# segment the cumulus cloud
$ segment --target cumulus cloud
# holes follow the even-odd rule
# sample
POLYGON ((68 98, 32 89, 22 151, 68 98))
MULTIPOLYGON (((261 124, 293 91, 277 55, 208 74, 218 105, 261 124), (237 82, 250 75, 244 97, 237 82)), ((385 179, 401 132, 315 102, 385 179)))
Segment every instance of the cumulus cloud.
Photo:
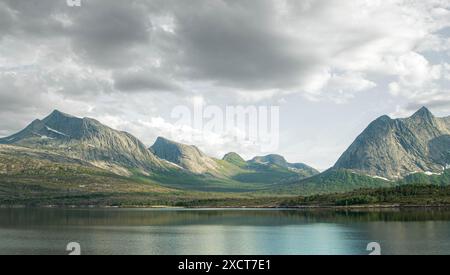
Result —
POLYGON ((323 74, 314 76, 314 78, 310 79, 304 87, 306 97, 312 100, 320 100, 325 96, 337 103, 344 103, 353 98, 356 93, 374 88, 377 86, 374 82, 367 80, 362 73, 348 72, 340 74, 336 73, 332 73, 328 71, 324 71, 323 74))
POLYGON ((447 77, 450 72, 450 65, 446 63, 436 65, 432 64, 421 55, 414 53, 409 53, 398 58, 392 64, 392 69, 395 73, 397 79, 389 84, 389 91, 395 96, 401 96, 411 100, 407 107, 410 110, 418 106, 439 107, 449 106, 450 98, 450 83, 447 77))

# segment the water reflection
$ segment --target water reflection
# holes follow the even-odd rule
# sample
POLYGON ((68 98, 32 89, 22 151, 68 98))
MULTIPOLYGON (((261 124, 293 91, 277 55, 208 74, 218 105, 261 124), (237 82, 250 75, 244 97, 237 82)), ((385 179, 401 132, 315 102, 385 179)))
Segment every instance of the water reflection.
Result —
POLYGON ((450 254, 450 211, 441 209, 425 210, 346 211, 266 210, 168 210, 90 209, 0 209, 0 254, 64 254, 65 245, 72 241, 81 242, 83 254, 267 254, 368 254, 365 250, 367 243, 374 241, 381 242, 384 254, 450 254))

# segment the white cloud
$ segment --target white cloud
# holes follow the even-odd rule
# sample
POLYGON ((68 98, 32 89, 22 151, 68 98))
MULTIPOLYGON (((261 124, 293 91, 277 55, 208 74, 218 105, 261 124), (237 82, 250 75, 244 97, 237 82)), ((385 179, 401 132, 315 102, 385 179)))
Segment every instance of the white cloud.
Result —
POLYGON ((128 131, 134 134, 144 142, 147 146, 151 146, 157 137, 161 136, 182 143, 196 145, 203 151, 209 155, 217 158, 221 158, 227 153, 234 151, 239 152, 244 156, 252 156, 260 151, 261 145, 250 142, 235 142, 238 134, 230 132, 225 132, 219 133, 204 129, 198 129, 190 125, 181 125, 177 123, 172 123, 161 117, 152 117, 148 119, 140 119, 132 121, 115 116, 103 116, 98 118, 102 122, 114 128, 128 131))
POLYGON ((392 75, 397 77, 397 81, 390 84, 396 89, 390 91, 396 95, 402 94, 408 96, 416 90, 433 83, 434 81, 439 80, 442 76, 442 70, 444 67, 440 65, 432 65, 421 55, 414 52, 413 52, 397 57, 393 62, 389 62, 392 71, 392 75))
POLYGON ((425 57, 412 51, 411 53, 396 58, 395 62, 391 62, 391 68, 396 79, 395 81, 389 84, 389 89, 392 95, 398 97, 402 97, 408 100, 411 109, 415 109, 419 106, 440 107, 448 106, 450 101, 450 91, 448 75, 450 74, 450 64, 446 63, 435 65, 431 64, 425 57))
POLYGON ((313 76, 306 84, 303 88, 306 93, 305 96, 312 100, 320 100, 325 96, 337 103, 344 103, 351 99, 359 92, 368 90, 377 87, 376 83, 366 79, 362 73, 352 72, 348 72, 340 74, 336 73, 331 73, 328 71, 323 72, 325 73, 313 76))

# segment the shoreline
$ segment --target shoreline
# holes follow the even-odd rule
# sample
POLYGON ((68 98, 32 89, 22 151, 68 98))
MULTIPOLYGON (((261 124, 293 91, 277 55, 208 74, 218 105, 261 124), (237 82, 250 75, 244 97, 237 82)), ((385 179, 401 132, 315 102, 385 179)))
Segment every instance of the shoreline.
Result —
POLYGON ((94 209, 120 209, 165 210, 200 210, 204 209, 213 210, 284 210, 358 210, 386 210, 419 209, 450 209, 450 205, 412 205, 390 204, 388 205, 365 205, 343 206, 322 205, 288 206, 228 206, 224 207, 212 206, 190 207, 179 207, 159 205, 160 206, 139 206, 135 205, 113 206, 80 205, 68 205, 64 206, 56 205, 40 205, 35 206, 19 205, 0 205, 0 209, 94 209))

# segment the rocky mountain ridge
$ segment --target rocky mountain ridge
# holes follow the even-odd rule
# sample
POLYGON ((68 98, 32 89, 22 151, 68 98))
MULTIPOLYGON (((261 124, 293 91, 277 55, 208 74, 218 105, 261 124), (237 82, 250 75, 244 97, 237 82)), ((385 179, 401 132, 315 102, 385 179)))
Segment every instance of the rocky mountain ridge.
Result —
POLYGON ((154 174, 189 173, 196 175, 209 175, 214 177, 236 179, 241 174, 250 174, 260 172, 272 173, 274 182, 287 179, 298 173, 302 177, 310 176, 309 166, 301 164, 298 168, 286 163, 278 167, 287 169, 282 173, 272 167, 251 161, 247 162, 237 155, 237 163, 217 159, 210 157, 204 153, 196 146, 183 144, 161 137, 157 139, 153 146, 148 148, 134 136, 126 132, 115 130, 92 118, 79 118, 56 110, 42 120, 36 119, 20 132, 5 138, 0 138, 0 144, 49 151, 65 158, 76 159, 89 164, 109 171, 119 175, 130 176, 136 173, 148 176, 154 174), (274 179, 275 175, 281 179, 274 179))
POLYGON ((334 169, 348 169, 368 175, 377 177, 381 177, 392 180, 400 179, 413 173, 430 173, 428 174, 441 173, 450 163, 450 122, 449 118, 436 118, 427 108, 423 107, 409 118, 392 119, 388 116, 383 116, 372 122, 344 153, 334 166, 334 169))
POLYGON ((174 166, 162 161, 150 152, 143 143, 129 133, 115 130, 102 124, 96 120, 89 118, 78 118, 55 110, 48 116, 42 120, 35 120, 23 130, 11 136, 0 139, 0 144, 5 144, 25 147, 30 148, 51 150, 64 156, 71 158, 83 160, 101 168, 112 171, 118 174, 131 175, 131 170, 136 169, 143 173, 150 173, 154 171, 164 171, 169 169, 173 169, 174 166))

